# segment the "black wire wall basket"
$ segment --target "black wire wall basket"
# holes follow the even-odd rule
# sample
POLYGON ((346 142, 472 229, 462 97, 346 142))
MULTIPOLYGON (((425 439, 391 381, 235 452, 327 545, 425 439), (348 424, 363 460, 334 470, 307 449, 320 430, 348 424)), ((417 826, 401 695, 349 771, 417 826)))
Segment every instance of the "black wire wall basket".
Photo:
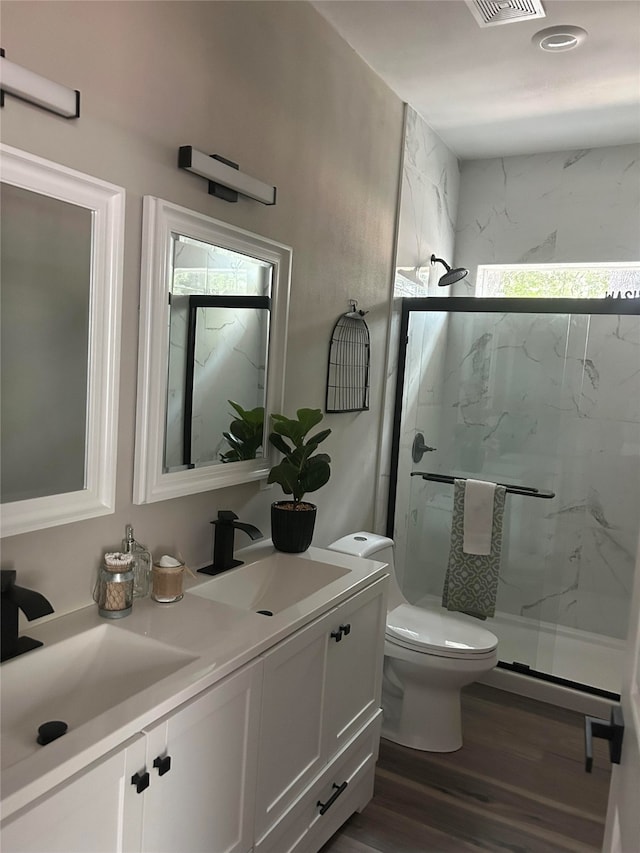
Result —
POLYGON ((364 316, 367 312, 357 309, 357 302, 352 299, 350 311, 340 316, 335 325, 332 333, 329 351, 326 398, 325 409, 327 413, 353 412, 369 410, 370 335, 364 316))

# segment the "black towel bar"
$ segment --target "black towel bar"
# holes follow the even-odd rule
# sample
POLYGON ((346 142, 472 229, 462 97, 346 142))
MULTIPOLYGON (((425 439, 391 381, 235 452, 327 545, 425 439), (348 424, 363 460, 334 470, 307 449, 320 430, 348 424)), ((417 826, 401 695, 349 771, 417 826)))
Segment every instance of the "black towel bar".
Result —
MULTIPOLYGON (((548 491, 542 491, 537 488, 512 484, 497 483, 497 485, 505 486, 507 493, 539 498, 550 499, 555 498, 555 493, 548 491)), ((426 480, 443 483, 453 484, 455 479, 469 479, 464 477, 456 477, 449 475, 415 471, 417 472, 411 472, 411 476, 419 476, 426 480)))

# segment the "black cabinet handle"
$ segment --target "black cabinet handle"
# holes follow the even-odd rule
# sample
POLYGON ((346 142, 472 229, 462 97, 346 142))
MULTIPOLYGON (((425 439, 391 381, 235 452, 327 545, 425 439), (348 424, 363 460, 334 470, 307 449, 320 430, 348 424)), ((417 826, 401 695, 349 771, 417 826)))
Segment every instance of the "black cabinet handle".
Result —
POLYGON ((171 757, 167 755, 163 757, 159 756, 154 759, 153 763, 153 767, 158 769, 158 776, 162 776, 168 772, 171 768, 171 757))
POLYGON ((135 785, 137 793, 142 793, 145 789, 149 787, 150 780, 149 777, 149 773, 145 771, 141 773, 135 773, 131 778, 131 784, 135 785))
POLYGON ((324 815, 327 810, 331 807, 336 800, 343 792, 346 788, 349 782, 345 781, 340 785, 333 783, 334 792, 325 804, 318 800, 317 805, 319 809, 319 814, 324 815))
POLYGON ((334 638, 336 642, 340 642, 342 638, 343 633, 341 629, 337 631, 332 631, 330 635, 332 639, 333 638, 334 638))
POLYGON ((585 715, 585 772, 592 772, 593 760, 593 737, 599 737, 609 741, 609 751, 611 763, 620 764, 624 729, 624 719, 621 706, 612 706, 609 721, 585 715))
POLYGON ((350 623, 346 623, 348 624, 341 625, 340 624, 339 629, 345 636, 349 635, 351 631, 351 627, 350 623))

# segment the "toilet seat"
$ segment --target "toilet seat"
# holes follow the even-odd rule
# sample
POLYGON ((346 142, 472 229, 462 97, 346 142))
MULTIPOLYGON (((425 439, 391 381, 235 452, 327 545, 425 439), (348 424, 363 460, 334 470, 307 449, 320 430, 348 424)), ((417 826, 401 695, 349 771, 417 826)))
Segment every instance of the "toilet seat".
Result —
POLYGON ((387 614, 385 638, 390 644, 421 653, 460 659, 470 659, 486 656, 497 649, 498 641, 496 636, 481 626, 472 624, 447 612, 430 611, 408 604, 399 605, 387 614))

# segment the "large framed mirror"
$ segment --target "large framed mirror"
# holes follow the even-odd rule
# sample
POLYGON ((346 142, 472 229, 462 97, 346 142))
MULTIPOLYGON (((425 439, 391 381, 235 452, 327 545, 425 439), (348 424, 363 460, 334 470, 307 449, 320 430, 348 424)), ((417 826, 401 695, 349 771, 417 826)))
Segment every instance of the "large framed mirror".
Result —
POLYGON ((291 248, 155 197, 145 196, 143 211, 143 247, 141 291, 134 503, 148 503, 265 478, 273 462, 267 439, 269 413, 282 410, 288 310, 292 253, 291 248))
POLYGON ((2 280, 0 378, 0 451, 1 535, 5 537, 115 512, 115 489, 125 193, 122 188, 3 144, 0 148, 1 216, 0 274, 2 280))

